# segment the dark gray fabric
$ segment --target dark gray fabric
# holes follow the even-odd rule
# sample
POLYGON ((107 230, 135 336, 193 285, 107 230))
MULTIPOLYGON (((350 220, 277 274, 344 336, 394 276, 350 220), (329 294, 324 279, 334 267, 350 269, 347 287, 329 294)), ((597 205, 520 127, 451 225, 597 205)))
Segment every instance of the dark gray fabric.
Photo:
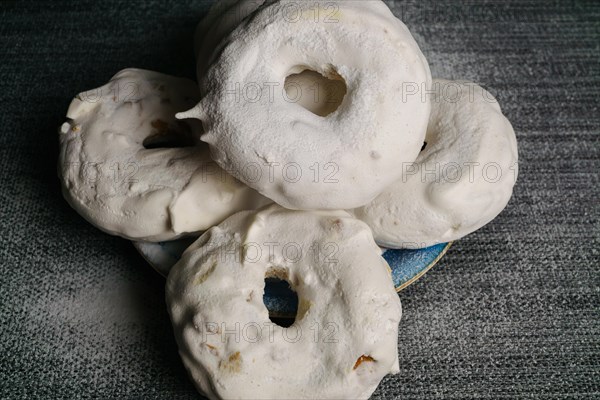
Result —
MULTIPOLYGON (((385 379, 374 398, 428 399, 433 398, 600 398, 600 228, 599 224, 600 116, 600 3, 592 1, 475 1, 463 2, 414 1, 391 4, 415 34, 438 77, 479 81, 496 95, 515 128, 519 139, 521 173, 511 205, 491 224, 455 244, 436 268, 400 295, 405 313, 399 335, 401 374, 385 379)), ((71 210, 61 196, 55 172, 58 128, 73 94, 104 84, 118 69, 134 66, 193 78, 192 36, 195 25, 211 1, 152 1, 76 1, 0 2, 0 174, 0 311, 0 398, 197 399, 179 359, 164 304, 164 281, 140 259, 129 242, 100 233, 71 210)))

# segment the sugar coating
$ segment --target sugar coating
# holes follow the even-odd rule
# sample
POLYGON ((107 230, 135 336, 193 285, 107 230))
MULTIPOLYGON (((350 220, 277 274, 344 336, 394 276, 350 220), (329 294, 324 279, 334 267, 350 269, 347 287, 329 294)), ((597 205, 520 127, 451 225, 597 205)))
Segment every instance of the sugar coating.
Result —
POLYGON ((399 372, 397 349, 398 324, 401 317, 401 305, 389 275, 389 269, 367 226, 343 211, 290 211, 275 204, 258 211, 238 213, 205 233, 184 253, 180 262, 173 267, 167 280, 166 297, 181 357, 199 391, 211 399, 325 399, 368 398, 386 374, 399 372), (262 298, 267 275, 287 280, 298 295, 299 305, 295 322, 289 329, 272 324, 262 298))
POLYGON ((237 211, 256 208, 271 202, 236 180, 212 162, 207 146, 198 140, 202 126, 195 120, 181 121, 176 119, 175 114, 192 106, 199 98, 197 85, 193 81, 137 69, 127 69, 117 73, 105 86, 79 94, 72 102, 67 113, 68 121, 62 125, 59 135, 60 142, 59 171, 64 196, 74 209, 95 226, 109 233, 136 240, 159 241, 170 240, 189 233, 200 232, 220 222, 237 211), (170 148, 146 148, 144 143, 176 139, 192 147, 170 148))
POLYGON ((443 80, 434 80, 433 87, 432 111, 425 141, 426 145, 414 164, 406 165, 398 164, 397 168, 406 170, 405 176, 392 185, 372 202, 365 206, 351 211, 356 217, 366 222, 371 228, 378 244, 392 248, 419 248, 456 240, 480 228, 495 218, 506 206, 511 196, 518 172, 518 155, 516 137, 511 124, 502 113, 497 101, 490 93, 474 83, 443 80))
POLYGON ((372 200, 390 184, 402 176, 397 163, 415 161, 423 142, 430 110, 429 100, 419 95, 405 96, 406 83, 425 89, 432 83, 428 64, 405 25, 395 17, 382 1, 328 1, 300 2, 283 0, 265 4, 244 20, 226 39, 226 43, 201 83, 201 91, 206 94, 195 109, 180 115, 201 119, 205 130, 202 140, 210 144, 213 159, 237 178, 283 206, 293 209, 345 209, 361 206, 372 200), (333 80, 344 80, 348 91, 338 109, 326 117, 313 114, 285 96, 283 90, 286 77, 309 69, 333 80))

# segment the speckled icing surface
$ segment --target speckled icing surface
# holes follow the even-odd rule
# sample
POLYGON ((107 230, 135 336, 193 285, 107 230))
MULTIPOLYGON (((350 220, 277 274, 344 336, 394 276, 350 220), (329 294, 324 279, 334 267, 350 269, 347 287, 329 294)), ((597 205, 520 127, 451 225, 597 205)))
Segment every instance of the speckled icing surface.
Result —
POLYGON ((432 84, 428 64, 405 25, 394 16, 383 2, 378 1, 299 2, 284 0, 265 5, 233 31, 201 84, 202 92, 206 94, 196 108, 182 115, 201 119, 206 130, 202 137, 210 146, 214 160, 234 176, 285 207, 295 209, 343 209, 361 206, 372 200, 390 184, 401 177, 402 171, 396 167, 398 163, 414 161, 422 146, 430 110, 429 101, 418 96, 403 96, 406 82, 425 88, 432 84), (314 114, 288 98, 283 90, 286 77, 309 69, 332 80, 343 81, 348 89, 338 108, 326 117, 314 114), (309 18, 315 7, 322 11, 322 18, 309 18))
POLYGON ((405 171, 403 178, 396 182, 369 204, 353 211, 354 215, 368 224, 371 228, 378 244, 393 248, 407 248, 426 247, 445 242, 456 240, 480 228, 492 220, 505 208, 511 196, 518 172, 518 157, 516 137, 510 122, 503 116, 499 104, 490 93, 474 83, 435 80, 433 86, 432 111, 425 141, 427 145, 414 163, 395 166, 405 171))
POLYGON ((401 311, 400 302, 389 276, 389 269, 367 226, 343 211, 319 212, 292 211, 273 205, 257 212, 241 212, 209 230, 188 249, 168 277, 166 297, 182 359, 199 390, 211 399, 230 398, 296 399, 301 398, 368 398, 385 374, 398 372, 397 335, 401 311), (288 281, 299 297, 299 305, 295 322, 289 329, 271 324, 262 297, 265 281, 268 276, 275 276, 288 281), (238 340, 228 331, 237 325, 241 328, 238 340), (291 247, 301 249, 300 256, 287 252, 291 247), (334 253, 327 249, 331 244, 340 250, 334 253), (315 338, 314 330, 321 331, 322 336, 315 338), (323 251, 315 254, 315 248, 323 251))
POLYGON ((67 113, 67 121, 60 129, 60 144, 59 173, 62 183, 64 196, 81 215, 97 227, 109 233, 136 240, 169 240, 185 234, 202 231, 218 223, 237 211, 255 208, 271 202, 227 174, 212 161, 207 146, 198 141, 202 126, 195 120, 180 121, 175 118, 175 114, 192 106, 199 98, 196 82, 150 71, 127 69, 116 74, 109 83, 99 88, 79 94, 72 102, 67 113), (162 141, 175 141, 178 148, 160 148, 162 141))

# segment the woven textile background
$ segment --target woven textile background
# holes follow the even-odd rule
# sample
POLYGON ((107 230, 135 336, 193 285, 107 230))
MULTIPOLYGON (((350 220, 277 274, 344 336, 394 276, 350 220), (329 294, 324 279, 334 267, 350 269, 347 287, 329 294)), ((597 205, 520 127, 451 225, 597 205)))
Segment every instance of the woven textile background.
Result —
MULTIPOLYGON (((596 1, 421 1, 389 2, 396 14, 408 24, 429 60, 435 77, 478 81, 495 94, 515 128, 519 142, 521 174, 510 205, 493 223, 455 244, 441 262, 421 280, 400 294, 404 309, 399 338, 401 374, 386 378, 374 396, 378 399, 485 398, 600 398, 600 186, 600 3, 596 1)), ((212 2, 203 0, 73 1, 20 2, 0 0, 0 350, 0 399, 193 399, 198 397, 179 360, 164 302, 164 280, 147 266, 128 241, 103 234, 85 222, 62 199, 56 174, 57 132, 73 95, 101 85, 120 69, 133 66, 194 78, 192 37, 195 25, 212 2)))

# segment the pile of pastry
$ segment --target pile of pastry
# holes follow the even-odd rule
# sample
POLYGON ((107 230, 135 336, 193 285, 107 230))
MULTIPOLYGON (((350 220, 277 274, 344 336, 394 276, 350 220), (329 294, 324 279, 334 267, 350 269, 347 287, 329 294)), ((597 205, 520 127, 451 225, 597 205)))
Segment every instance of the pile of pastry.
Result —
POLYGON ((455 240, 482 227, 498 215, 510 200, 517 173, 517 147, 514 131, 492 95, 474 83, 432 79, 428 63, 406 26, 380 0, 356 1, 229 0, 217 2, 197 29, 198 82, 137 69, 122 70, 102 87, 79 94, 71 104, 60 133, 59 173, 66 199, 86 220, 106 232, 133 240, 155 242, 204 233, 187 249, 167 279, 167 301, 181 357, 198 390, 209 398, 317 398, 321 399, 368 398, 386 374, 398 372, 397 338, 402 309, 379 246, 390 248, 420 248, 455 240), (291 327, 272 322, 262 299, 266 277, 287 281, 298 296, 298 311, 291 327))

